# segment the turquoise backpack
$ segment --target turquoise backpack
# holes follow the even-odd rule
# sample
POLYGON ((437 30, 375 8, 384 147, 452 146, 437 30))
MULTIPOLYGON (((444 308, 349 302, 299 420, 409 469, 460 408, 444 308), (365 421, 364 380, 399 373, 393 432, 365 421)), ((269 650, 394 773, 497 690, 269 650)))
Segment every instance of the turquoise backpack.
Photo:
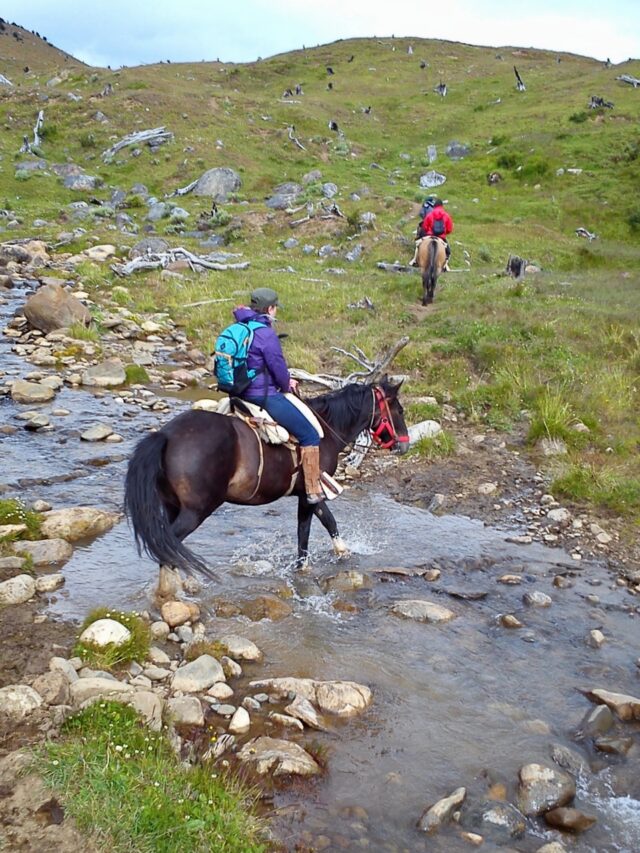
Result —
POLYGON ((258 322, 249 320, 245 323, 236 322, 224 329, 216 339, 214 353, 214 373, 218 381, 218 390, 227 393, 231 396, 241 396, 247 389, 257 374, 257 370, 247 369, 247 358, 255 330, 264 325, 258 322))

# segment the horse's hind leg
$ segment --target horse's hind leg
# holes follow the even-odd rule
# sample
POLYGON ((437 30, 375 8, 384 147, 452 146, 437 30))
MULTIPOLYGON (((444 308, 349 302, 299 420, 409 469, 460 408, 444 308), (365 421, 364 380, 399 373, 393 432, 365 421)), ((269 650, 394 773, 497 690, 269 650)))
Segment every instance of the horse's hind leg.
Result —
MULTIPOLYGON (((198 582, 192 577, 183 578, 178 568, 173 566, 161 565, 159 572, 159 580, 156 593, 158 598, 165 599, 174 598, 183 590, 193 593, 200 589, 198 582)), ((181 541, 198 527, 206 516, 195 510, 187 507, 181 507, 179 512, 172 512, 171 528, 176 537, 181 541)))
POLYGON ((298 548, 297 567, 301 570, 306 571, 309 567, 309 556, 308 547, 311 523, 313 516, 313 510, 311 505, 301 496, 298 503, 298 548))

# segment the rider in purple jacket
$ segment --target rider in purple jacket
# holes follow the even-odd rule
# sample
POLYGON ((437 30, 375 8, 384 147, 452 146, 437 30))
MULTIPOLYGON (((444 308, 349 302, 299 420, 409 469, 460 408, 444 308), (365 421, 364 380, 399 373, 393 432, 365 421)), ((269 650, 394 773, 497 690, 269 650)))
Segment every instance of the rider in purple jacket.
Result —
POLYGON ((255 321, 263 325, 255 330, 247 358, 247 368, 255 370, 256 374, 249 387, 243 394, 243 398, 264 408, 274 419, 298 439, 301 450, 301 458, 308 503, 319 504, 325 498, 320 483, 319 450, 320 437, 317 431, 298 409, 283 395, 288 392, 297 392, 298 381, 291 378, 284 356, 280 340, 273 326, 277 314, 278 302, 277 292, 269 288, 258 288, 251 293, 251 307, 240 306, 233 311, 237 322, 255 321))

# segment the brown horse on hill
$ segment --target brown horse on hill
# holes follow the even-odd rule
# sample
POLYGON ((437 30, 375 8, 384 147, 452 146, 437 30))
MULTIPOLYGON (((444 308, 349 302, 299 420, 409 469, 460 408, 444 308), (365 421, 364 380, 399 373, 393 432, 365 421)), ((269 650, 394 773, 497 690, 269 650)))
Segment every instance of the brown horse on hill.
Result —
POLYGON ((437 280, 446 263, 446 246, 444 241, 437 237, 430 236, 423 238, 418 247, 417 264, 421 270, 423 287, 422 305, 432 304, 437 280))

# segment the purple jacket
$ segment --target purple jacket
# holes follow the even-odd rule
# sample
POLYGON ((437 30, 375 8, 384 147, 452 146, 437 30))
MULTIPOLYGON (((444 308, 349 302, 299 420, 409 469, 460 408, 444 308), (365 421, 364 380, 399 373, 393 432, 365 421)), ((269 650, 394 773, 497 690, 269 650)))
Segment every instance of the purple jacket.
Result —
POLYGON ((263 324, 261 328, 255 329, 247 360, 247 369, 255 369, 258 373, 249 388, 242 396, 254 400, 258 400, 267 396, 289 391, 290 381, 290 376, 281 346, 280 340, 272 326, 272 321, 269 315, 257 313, 251 308, 241 306, 233 311, 236 322, 246 322, 250 320, 263 324))

